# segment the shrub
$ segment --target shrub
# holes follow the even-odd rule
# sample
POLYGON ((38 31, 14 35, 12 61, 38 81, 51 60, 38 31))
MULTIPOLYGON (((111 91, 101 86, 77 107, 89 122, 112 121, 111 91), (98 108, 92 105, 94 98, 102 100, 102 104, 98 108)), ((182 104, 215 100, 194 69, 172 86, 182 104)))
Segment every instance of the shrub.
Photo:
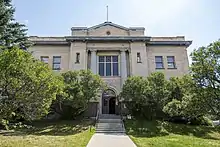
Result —
POLYGON ((95 99, 99 96, 100 90, 101 90, 105 88, 104 82, 102 80, 98 75, 94 75, 91 71, 87 70, 82 70, 80 71, 69 71, 65 73, 62 74, 64 81, 65 84, 63 92, 61 95, 57 95, 57 99, 54 102, 52 106, 52 111, 60 114, 62 119, 73 119, 81 114, 87 109, 88 105, 88 103, 92 100, 97 100, 95 99))
MULTIPOLYGON (((50 68, 44 63, 40 61, 35 59, 29 52, 24 51, 17 48, 12 49, 3 51, 0 55, 0 86, 2 90, 2 95, 5 96, 0 99, 0 120, 12 121, 17 120, 25 120, 30 121, 42 118, 44 116, 47 114, 49 109, 52 102, 56 97, 56 94, 62 90, 62 81, 59 76, 55 76, 50 68)), ((6 123, 2 122, 3 126, 6 123)))
POLYGON ((159 73, 153 73, 147 78, 145 78, 137 76, 129 77, 125 82, 122 89, 121 96, 124 98, 126 106, 131 114, 135 117, 151 119, 159 118, 163 118, 164 114, 162 110, 165 103, 168 97, 169 92, 168 92, 166 88, 167 82, 165 79, 164 75, 165 74, 157 72, 159 73))
POLYGON ((199 125, 212 126, 213 124, 211 120, 207 117, 203 116, 199 116, 201 117, 193 117, 189 119, 189 123, 192 125, 199 125))

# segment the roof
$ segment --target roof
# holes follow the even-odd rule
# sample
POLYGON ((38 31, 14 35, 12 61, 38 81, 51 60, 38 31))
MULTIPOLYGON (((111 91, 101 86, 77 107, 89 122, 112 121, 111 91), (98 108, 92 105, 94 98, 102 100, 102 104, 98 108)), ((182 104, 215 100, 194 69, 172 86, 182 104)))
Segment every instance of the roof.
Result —
POLYGON ((157 46, 161 45, 166 46, 164 45, 175 46, 187 46, 187 47, 191 45, 192 43, 192 41, 150 41, 148 42, 147 43, 147 44, 152 45, 156 45, 157 46))
POLYGON ((88 28, 86 27, 72 27, 71 30, 88 30, 95 29, 105 26, 110 25, 108 26, 112 26, 123 30, 129 31, 127 30, 145 30, 145 28, 143 27, 130 27, 128 28, 111 22, 106 22, 99 24, 88 28))
POLYGON ((139 37, 135 36, 67 36, 65 37, 67 41, 150 41, 150 37, 144 36, 137 36, 139 37))
POLYGON ((152 41, 151 38, 153 37, 143 36, 105 36, 101 37, 103 36, 66 36, 64 37, 30 37, 29 39, 32 41, 36 44, 41 45, 67 45, 71 43, 69 42, 76 41, 90 41, 97 42, 112 41, 116 42, 121 41, 125 42, 124 41, 128 42, 131 41, 131 42, 136 41, 146 42, 147 45, 161 46, 162 45, 167 46, 165 45, 178 46, 185 46, 187 47, 191 45, 192 43, 192 41, 177 41, 179 40, 173 41, 152 41))

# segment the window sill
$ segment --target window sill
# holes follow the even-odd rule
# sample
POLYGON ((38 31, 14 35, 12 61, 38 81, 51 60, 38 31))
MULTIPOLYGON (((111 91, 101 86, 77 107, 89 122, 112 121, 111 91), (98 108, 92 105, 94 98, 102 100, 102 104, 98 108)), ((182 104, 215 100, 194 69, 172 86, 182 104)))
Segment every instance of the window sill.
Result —
POLYGON ((99 76, 102 78, 120 78, 122 76, 99 76))
POLYGON ((168 69, 172 69, 170 70, 178 69, 176 67, 174 68, 166 68, 168 69))
POLYGON ((157 70, 164 70, 166 68, 154 68, 157 70))
POLYGON ((52 69, 55 71, 60 71, 62 69, 60 68, 58 69, 52 69))

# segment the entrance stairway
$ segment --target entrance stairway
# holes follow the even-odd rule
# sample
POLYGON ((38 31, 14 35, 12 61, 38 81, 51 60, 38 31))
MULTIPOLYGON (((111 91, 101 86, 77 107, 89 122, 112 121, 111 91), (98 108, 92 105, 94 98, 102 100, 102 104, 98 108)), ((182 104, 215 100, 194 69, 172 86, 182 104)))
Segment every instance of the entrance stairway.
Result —
POLYGON ((110 114, 100 114, 96 124, 96 133, 125 133, 125 130, 123 122, 121 119, 122 118, 118 115, 110 114))

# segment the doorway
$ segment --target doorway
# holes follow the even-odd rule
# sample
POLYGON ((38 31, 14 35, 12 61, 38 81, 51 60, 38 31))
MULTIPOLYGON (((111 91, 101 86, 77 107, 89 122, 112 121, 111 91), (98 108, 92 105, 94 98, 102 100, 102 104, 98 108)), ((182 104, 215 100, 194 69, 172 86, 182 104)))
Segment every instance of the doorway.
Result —
POLYGON ((116 112, 116 95, 114 91, 109 89, 105 91, 104 91, 102 95, 102 114, 115 114, 116 112))
POLYGON ((109 103, 109 114, 115 114, 115 109, 116 99, 117 98, 114 97, 110 98, 109 103))

